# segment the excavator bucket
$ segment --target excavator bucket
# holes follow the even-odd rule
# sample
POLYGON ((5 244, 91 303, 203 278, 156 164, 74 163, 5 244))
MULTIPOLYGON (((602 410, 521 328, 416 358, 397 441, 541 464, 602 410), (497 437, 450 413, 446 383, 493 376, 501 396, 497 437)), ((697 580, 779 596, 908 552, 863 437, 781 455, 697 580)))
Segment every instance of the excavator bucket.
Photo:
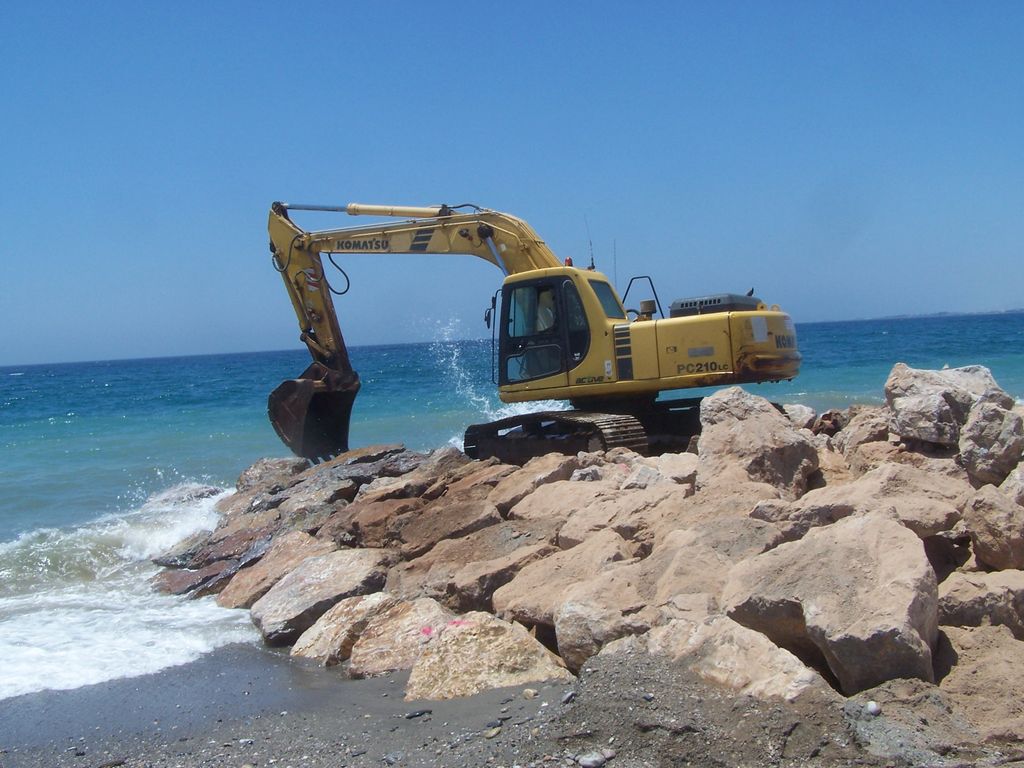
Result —
POLYGON ((349 425, 352 408, 360 383, 357 374, 346 376, 315 361, 299 378, 282 382, 268 397, 268 415, 275 430, 284 443, 297 455, 318 462, 348 451, 349 425))

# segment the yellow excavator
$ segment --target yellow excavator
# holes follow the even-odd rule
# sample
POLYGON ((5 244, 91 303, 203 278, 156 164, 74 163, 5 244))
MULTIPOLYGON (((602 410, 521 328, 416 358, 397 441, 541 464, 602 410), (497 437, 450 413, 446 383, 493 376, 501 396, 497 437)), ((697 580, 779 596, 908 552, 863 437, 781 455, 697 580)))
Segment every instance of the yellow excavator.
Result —
POLYGON ((495 296, 484 316, 496 342, 496 382, 501 401, 569 400, 574 409, 527 414, 467 428, 463 449, 472 458, 496 457, 515 464, 553 450, 568 453, 625 446, 642 453, 683 449, 696 430, 696 398, 658 401, 660 392, 710 386, 789 380, 798 374, 801 359, 791 318, 776 306, 769 307, 752 295, 720 294, 673 301, 667 318, 649 276, 633 278, 624 296, 638 280, 655 296, 628 310, 607 277, 592 268, 575 268, 569 258, 562 262, 526 222, 511 215, 470 205, 411 207, 352 204, 342 207, 273 203, 268 219, 273 266, 282 276, 313 363, 298 378, 281 383, 269 396, 268 413, 276 432, 294 453, 317 462, 348 450, 349 421, 360 381, 350 362, 321 257, 342 254, 466 254, 484 259, 503 271, 500 311, 495 296), (339 212, 399 220, 323 231, 305 231, 291 220, 290 210, 339 212))

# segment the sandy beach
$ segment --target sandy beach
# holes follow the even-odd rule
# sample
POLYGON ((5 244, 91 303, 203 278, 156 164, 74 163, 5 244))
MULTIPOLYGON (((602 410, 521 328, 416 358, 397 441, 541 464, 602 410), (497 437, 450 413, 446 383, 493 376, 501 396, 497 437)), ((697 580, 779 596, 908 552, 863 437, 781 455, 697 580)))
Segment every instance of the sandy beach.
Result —
POLYGON ((85 768, 192 768, 215 766, 384 766, 573 765, 652 766, 663 765, 803 765, 809 757, 816 766, 885 764, 858 747, 839 709, 808 700, 801 705, 769 704, 707 685, 677 665, 666 665, 648 656, 617 660, 595 659, 575 684, 545 684, 497 690, 453 701, 411 702, 402 699, 407 673, 357 681, 254 646, 238 645, 224 648, 197 661, 156 674, 72 690, 36 693, 4 701, 0 710, 0 767, 11 768, 78 766, 85 768))
POLYGON ((473 764, 468 754, 500 745, 499 735, 522 728, 527 732, 573 687, 536 685, 537 697, 523 698, 522 689, 506 689, 448 702, 406 702, 403 697, 406 673, 355 681, 338 672, 326 670, 256 646, 233 644, 191 663, 154 674, 65 691, 47 691, 0 701, 0 767, 11 768, 64 765, 97 767, 128 766, 288 765, 300 766, 473 764), (484 738, 500 725, 502 731, 484 738))
POLYGON ((0 709, 0 767, 13 768, 68 766, 91 768, 307 767, 430 766, 609 766, 627 768, 669 765, 824 766, 907 764, 908 757, 935 757, 925 742, 914 744, 909 731, 889 724, 887 732, 861 733, 835 702, 808 697, 799 703, 765 702, 705 683, 683 667, 644 654, 612 659, 597 656, 573 684, 544 684, 491 691, 452 701, 412 702, 403 700, 406 673, 353 681, 336 671, 319 669, 256 646, 236 645, 158 674, 66 691, 32 694, 5 701, 0 709))

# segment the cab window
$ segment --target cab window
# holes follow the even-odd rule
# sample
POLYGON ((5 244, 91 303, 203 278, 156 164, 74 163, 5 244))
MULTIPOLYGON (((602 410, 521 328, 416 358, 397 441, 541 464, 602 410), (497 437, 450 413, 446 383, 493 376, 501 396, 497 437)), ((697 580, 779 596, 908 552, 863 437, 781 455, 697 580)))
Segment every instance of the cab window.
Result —
POLYGON ((624 319, 626 314, 622 306, 610 285, 606 282, 598 280, 590 280, 589 282, 597 297, 607 317, 617 319, 624 319))
POLYGON ((557 312, 554 289, 549 286, 523 286, 515 289, 512 293, 508 321, 508 335, 512 338, 525 338, 539 334, 553 332, 557 324, 557 312))

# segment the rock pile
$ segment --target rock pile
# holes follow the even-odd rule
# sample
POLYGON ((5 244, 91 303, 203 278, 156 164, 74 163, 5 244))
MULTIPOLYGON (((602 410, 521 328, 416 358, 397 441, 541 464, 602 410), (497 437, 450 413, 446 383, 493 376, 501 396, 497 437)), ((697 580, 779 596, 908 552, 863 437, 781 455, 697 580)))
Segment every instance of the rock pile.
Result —
POLYGON ((815 414, 803 407, 779 408, 738 388, 723 389, 701 402, 698 452, 645 457, 623 449, 572 456, 549 454, 520 467, 470 459, 451 447, 423 455, 395 445, 356 450, 314 467, 293 459, 262 460, 241 475, 236 493, 221 500, 218 529, 184 541, 157 561, 171 569, 156 578, 160 589, 195 596, 215 594, 221 606, 247 609, 266 642, 326 665, 344 664, 355 677, 409 668, 408 698, 445 698, 546 679, 570 679, 594 656, 646 654, 669 660, 713 683, 756 697, 796 700, 811 691, 839 702, 906 679, 922 681, 983 738, 1024 734, 1024 710, 1008 668, 1024 662, 1024 432, 1020 408, 981 367, 919 372, 898 363, 885 385, 886 405, 815 414))

